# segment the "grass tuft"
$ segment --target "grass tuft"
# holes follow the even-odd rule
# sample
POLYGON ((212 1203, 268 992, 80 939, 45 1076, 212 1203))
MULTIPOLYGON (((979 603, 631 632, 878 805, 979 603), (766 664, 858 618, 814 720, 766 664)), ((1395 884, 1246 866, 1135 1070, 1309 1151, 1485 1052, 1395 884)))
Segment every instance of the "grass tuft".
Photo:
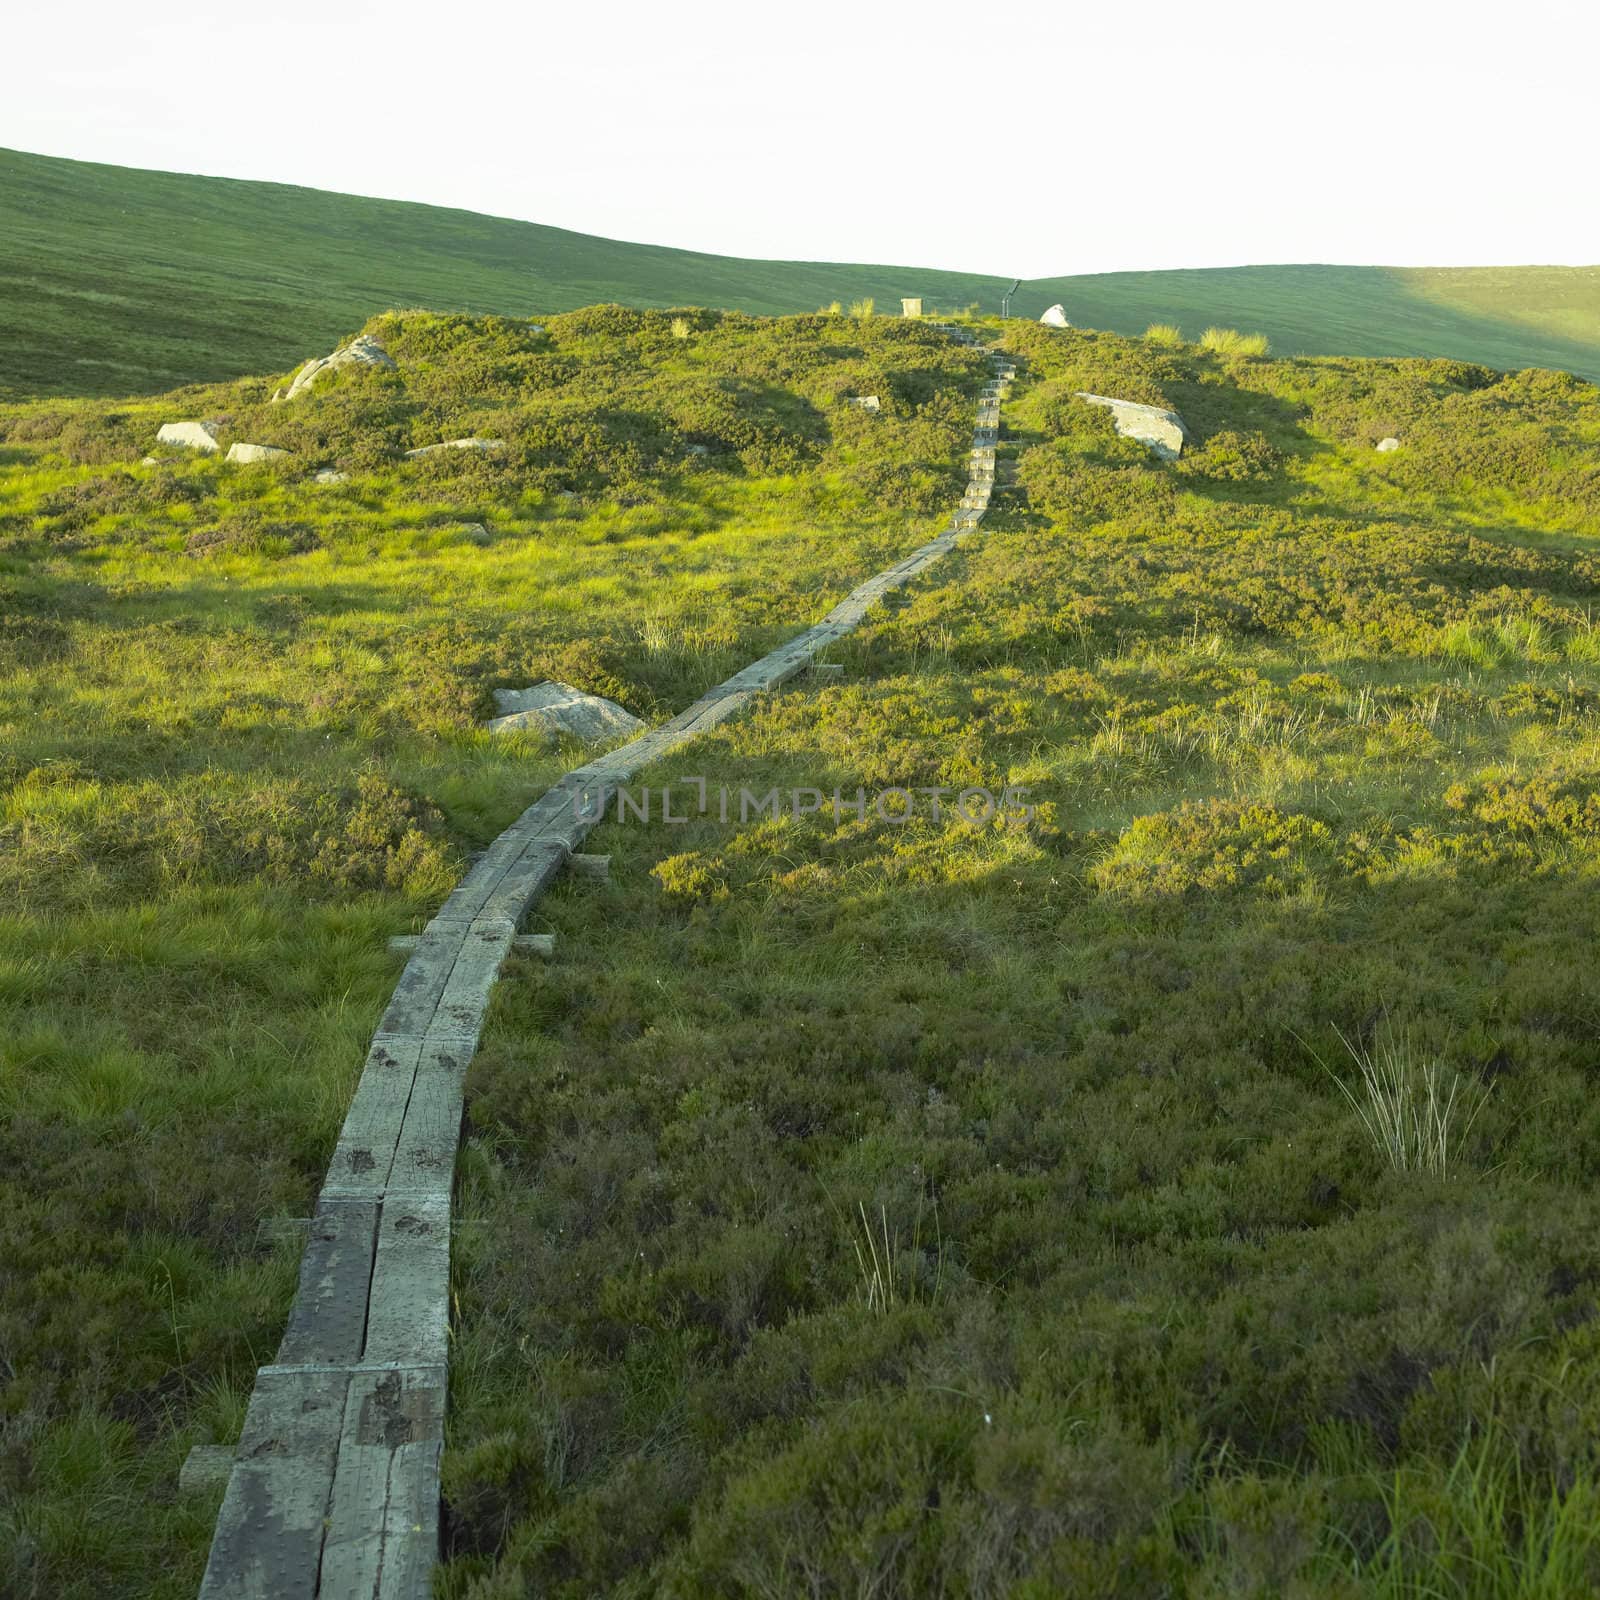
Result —
POLYGON ((1444 1178, 1460 1159, 1460 1149, 1487 1100, 1488 1089, 1467 1083, 1461 1075, 1418 1047, 1408 1030, 1393 1030, 1386 1022, 1372 1046, 1359 1045, 1334 1028, 1358 1069, 1359 1091, 1334 1074, 1338 1087, 1357 1112, 1376 1152, 1396 1171, 1421 1171, 1444 1178))
POLYGON ((1204 330, 1199 341, 1201 349, 1216 353, 1236 356, 1265 357, 1269 352, 1269 340, 1265 334, 1244 334, 1235 329, 1212 326, 1204 330))

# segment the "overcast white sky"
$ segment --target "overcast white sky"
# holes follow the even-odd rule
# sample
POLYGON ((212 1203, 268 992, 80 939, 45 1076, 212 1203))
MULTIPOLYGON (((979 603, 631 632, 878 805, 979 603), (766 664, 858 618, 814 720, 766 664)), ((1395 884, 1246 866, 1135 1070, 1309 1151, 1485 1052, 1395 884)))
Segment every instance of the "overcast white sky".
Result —
POLYGON ((801 6, 690 0, 671 6, 274 0, 242 7, 69 0, 9 9, 0 145, 120 164, 276 181, 462 207, 616 237, 743 255, 890 262, 1035 277, 1082 271, 1300 261, 1425 265, 1600 262, 1600 9, 1590 0, 1519 0, 1515 4, 1257 0, 881 5, 820 0, 801 6))

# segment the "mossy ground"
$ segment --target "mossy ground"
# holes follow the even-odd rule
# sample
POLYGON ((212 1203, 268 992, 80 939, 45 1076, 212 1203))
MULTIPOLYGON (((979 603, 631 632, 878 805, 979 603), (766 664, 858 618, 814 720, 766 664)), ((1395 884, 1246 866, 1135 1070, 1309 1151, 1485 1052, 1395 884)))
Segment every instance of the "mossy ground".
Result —
MULTIPOLYGON (((459 1191, 446 1594, 1570 1595, 1595 1585, 1599 1112, 1594 1087, 1600 560, 1600 393, 1574 380, 1437 363, 1257 360, 1028 327, 1007 331, 1023 377, 1005 416, 1016 478, 979 535, 835 651, 845 681, 796 685, 649 775, 748 787, 1030 786, 1032 822, 817 817, 601 828, 613 879, 563 882, 535 911, 558 954, 508 968, 473 1075, 459 1191), (1486 1098, 1445 1177, 1389 1169, 1342 1095, 1341 1039, 1399 1038, 1486 1098), (1175 466, 1120 438, 1077 388, 1177 406, 1196 438, 1175 466)), ((956 495, 981 363, 920 329, 836 319, 673 319, 600 310, 525 326, 419 318, 383 324, 402 373, 342 378, 297 411, 267 406, 265 381, 125 407, 31 407, 7 421, 4 470, 5 943, 7 1581, 25 1594, 189 1592, 214 1509, 173 1493, 186 1445, 227 1436, 288 1307, 293 1255, 255 1247, 259 1216, 305 1213, 394 967, 383 940, 426 916, 466 857, 575 755, 478 733, 492 687, 553 674, 662 715, 822 611, 844 588, 931 533, 956 495), (232 435, 296 448, 286 467, 136 466, 159 420, 225 414, 232 435), (500 456, 401 466, 400 448, 467 432, 506 438, 500 456), (353 470, 343 488, 305 481, 321 461, 353 470), (877 419, 841 402, 882 393, 877 419)))

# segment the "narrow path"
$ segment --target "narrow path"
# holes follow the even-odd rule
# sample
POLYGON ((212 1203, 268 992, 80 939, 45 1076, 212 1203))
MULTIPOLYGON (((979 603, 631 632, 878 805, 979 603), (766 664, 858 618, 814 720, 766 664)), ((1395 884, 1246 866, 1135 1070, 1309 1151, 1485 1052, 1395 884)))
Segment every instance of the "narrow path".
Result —
POLYGON ((799 673, 832 641, 856 629, 873 603, 934 563, 977 527, 993 490, 1001 388, 1014 374, 1004 357, 991 351, 995 374, 979 402, 966 491, 947 531, 860 586, 814 626, 717 686, 672 720, 563 777, 497 838, 448 898, 420 937, 377 1028, 313 1216, 288 1325, 274 1363, 259 1369, 200 1589, 202 1600, 352 1600, 426 1600, 439 1543, 439 1472, 447 1394, 450 1201, 462 1115, 462 1086, 502 963, 514 945, 520 920, 603 816, 612 795, 639 771, 799 673))

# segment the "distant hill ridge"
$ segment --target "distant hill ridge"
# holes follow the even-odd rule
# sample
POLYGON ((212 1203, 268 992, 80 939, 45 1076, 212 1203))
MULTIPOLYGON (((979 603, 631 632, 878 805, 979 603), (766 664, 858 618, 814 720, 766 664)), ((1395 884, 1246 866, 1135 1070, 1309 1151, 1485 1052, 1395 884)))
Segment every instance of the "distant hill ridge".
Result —
MULTIPOLYGON (((409 305, 520 315, 556 312, 606 300, 646 307, 701 305, 764 313, 804 312, 830 302, 875 298, 883 311, 897 311, 900 295, 920 294, 932 307, 998 309, 1008 278, 915 267, 751 260, 617 241, 464 211, 258 182, 180 175, 0 150, 0 395, 145 393, 252 372, 287 370, 386 308, 409 305)), ((1600 267, 1431 269, 1298 265, 1105 274, 1026 281, 1013 301, 1013 312, 1030 318, 1060 300, 1073 323, 1135 334, 1151 321, 1178 322, 1192 338, 1212 322, 1265 332, 1279 354, 1445 355, 1505 368, 1552 365, 1600 380, 1600 267)))

